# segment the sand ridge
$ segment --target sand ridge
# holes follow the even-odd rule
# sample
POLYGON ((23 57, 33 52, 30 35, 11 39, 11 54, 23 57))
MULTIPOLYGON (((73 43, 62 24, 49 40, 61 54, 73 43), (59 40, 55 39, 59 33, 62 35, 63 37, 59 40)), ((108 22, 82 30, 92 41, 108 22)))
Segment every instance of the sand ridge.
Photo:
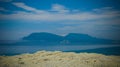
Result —
POLYGON ((108 56, 100 54, 92 53, 79 53, 69 52, 53 51, 55 52, 49 51, 39 51, 33 54, 24 54, 12 56, 0 56, 0 67, 120 67, 120 56, 108 56))

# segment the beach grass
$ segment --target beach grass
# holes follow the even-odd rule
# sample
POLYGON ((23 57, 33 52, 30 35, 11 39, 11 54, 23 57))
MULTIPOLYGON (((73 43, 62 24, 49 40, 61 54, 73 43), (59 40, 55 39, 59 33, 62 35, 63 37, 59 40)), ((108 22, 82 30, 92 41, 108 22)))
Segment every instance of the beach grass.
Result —
POLYGON ((107 56, 102 54, 90 53, 79 53, 69 52, 53 51, 55 52, 49 51, 39 51, 33 54, 25 54, 10 56, 0 56, 0 67, 120 67, 120 56, 107 56))

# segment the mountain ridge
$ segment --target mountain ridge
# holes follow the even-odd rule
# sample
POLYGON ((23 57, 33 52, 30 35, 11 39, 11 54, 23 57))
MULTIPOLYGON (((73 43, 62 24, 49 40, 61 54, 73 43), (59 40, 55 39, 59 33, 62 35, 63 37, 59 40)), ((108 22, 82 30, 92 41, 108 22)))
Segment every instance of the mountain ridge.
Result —
POLYGON ((27 36, 22 38, 24 40, 32 41, 36 41, 41 43, 45 42, 48 43, 46 42, 50 43, 54 42, 60 44, 104 44, 102 43, 106 44, 110 44, 115 42, 113 41, 115 40, 105 39, 93 37, 87 34, 75 33, 70 33, 64 36, 61 36, 56 34, 44 32, 37 32, 39 33, 35 32, 37 33, 33 33, 27 36))
POLYGON ((22 46, 26 45, 35 46, 33 45, 44 46, 46 45, 47 47, 48 45, 52 46, 56 46, 59 45, 57 46, 62 45, 92 45, 96 44, 94 45, 102 44, 107 45, 111 44, 114 45, 112 44, 116 45, 120 44, 120 41, 118 40, 114 40, 106 39, 98 38, 91 36, 87 34, 75 33, 70 33, 64 36, 61 36, 56 34, 44 32, 34 32, 36 33, 32 33, 24 37, 17 41, 9 43, 6 42, 8 41, 4 41, 4 43, 2 42, 0 42, 0 45, 24 45, 22 46))

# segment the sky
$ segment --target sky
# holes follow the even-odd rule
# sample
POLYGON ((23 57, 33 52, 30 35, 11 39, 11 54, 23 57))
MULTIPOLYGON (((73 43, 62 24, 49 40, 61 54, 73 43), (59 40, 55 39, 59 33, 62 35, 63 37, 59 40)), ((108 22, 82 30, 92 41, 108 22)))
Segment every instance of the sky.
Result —
POLYGON ((63 36, 68 34, 69 33, 78 33, 87 34, 94 37, 101 38, 117 40, 120 40, 120 4, 119 6, 120 0, 0 0, 0 40, 19 40, 19 39, 32 33, 39 32, 47 32, 56 34, 61 35, 63 36))

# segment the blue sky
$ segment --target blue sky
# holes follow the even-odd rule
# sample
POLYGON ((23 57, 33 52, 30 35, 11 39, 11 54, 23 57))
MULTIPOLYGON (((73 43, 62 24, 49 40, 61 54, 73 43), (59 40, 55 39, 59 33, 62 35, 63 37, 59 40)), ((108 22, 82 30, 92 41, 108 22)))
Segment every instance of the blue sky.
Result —
POLYGON ((0 36, 1 36, 0 40, 14 40, 19 39, 34 32, 48 32, 57 34, 61 35, 65 35, 69 33, 79 33, 88 34, 95 37, 111 39, 118 39, 120 40, 119 36, 120 32, 120 5, 119 7, 120 0, 35 0, 0 0, 0 32, 1 30, 0 36))

